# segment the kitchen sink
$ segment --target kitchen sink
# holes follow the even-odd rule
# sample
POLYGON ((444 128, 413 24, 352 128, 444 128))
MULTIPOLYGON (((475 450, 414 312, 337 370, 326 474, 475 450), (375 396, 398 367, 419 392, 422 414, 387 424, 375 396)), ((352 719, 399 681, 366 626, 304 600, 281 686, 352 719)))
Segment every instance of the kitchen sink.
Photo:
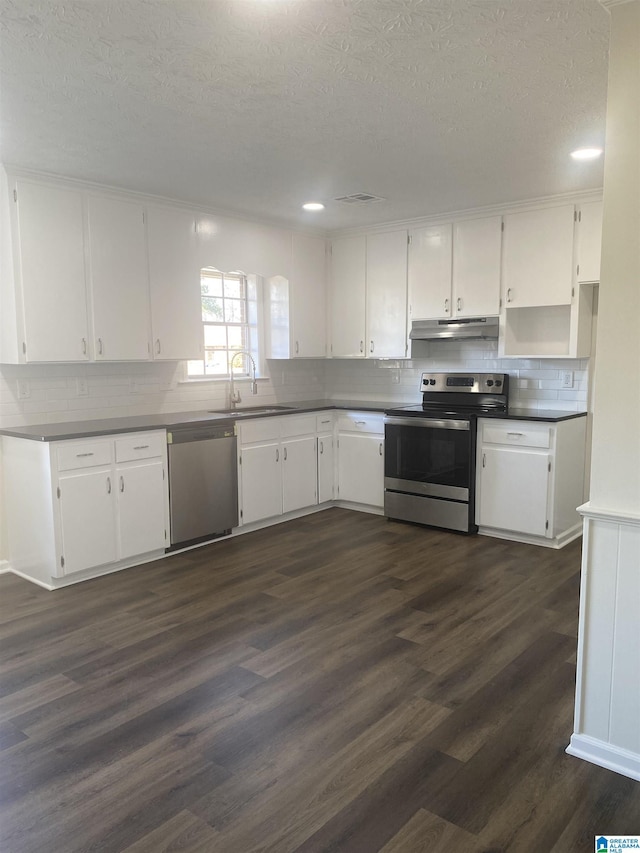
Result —
POLYGON ((265 414, 271 414, 286 411, 290 411, 292 407, 288 406, 262 406, 248 407, 241 409, 210 410, 209 413, 238 417, 265 414))

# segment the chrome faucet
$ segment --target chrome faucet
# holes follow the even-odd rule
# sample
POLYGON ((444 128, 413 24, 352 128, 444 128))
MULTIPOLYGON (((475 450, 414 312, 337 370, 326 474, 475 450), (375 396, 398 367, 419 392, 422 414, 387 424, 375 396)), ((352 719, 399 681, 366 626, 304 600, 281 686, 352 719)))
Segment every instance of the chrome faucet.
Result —
POLYGON ((241 355, 247 355, 250 360, 252 368, 252 376, 250 388, 253 395, 257 395, 256 367, 255 362, 250 352, 246 350, 240 350, 235 352, 231 359, 229 364, 230 380, 229 388, 230 408, 234 408, 238 403, 242 402, 240 391, 235 388, 234 375, 234 363, 237 357, 241 355))

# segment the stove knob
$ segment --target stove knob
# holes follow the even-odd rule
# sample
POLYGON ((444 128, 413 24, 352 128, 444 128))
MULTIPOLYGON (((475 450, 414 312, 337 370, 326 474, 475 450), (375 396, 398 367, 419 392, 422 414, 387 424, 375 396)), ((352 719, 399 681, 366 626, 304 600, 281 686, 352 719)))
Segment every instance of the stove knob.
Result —
POLYGON ((436 384, 436 380, 432 378, 432 379, 429 380, 429 384, 433 386, 434 385, 436 384))
MULTIPOLYGON (((486 384, 487 384, 488 388, 489 387, 493 386, 494 383, 493 380, 488 379, 486 384)), ((498 384, 497 381, 496 384, 498 384)))
POLYGON ((495 383, 496 387, 498 387, 502 385, 502 381, 500 380, 496 380, 495 383))

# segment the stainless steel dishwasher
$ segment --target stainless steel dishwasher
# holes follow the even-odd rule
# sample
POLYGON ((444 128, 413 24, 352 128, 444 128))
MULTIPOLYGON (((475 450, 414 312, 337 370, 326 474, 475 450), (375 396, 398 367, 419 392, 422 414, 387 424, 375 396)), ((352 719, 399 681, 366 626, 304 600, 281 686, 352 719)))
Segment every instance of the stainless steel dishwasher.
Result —
POLYGON ((221 425, 210 424, 175 428, 167 432, 168 449, 171 540, 171 549, 203 541, 227 534, 238 524, 238 496, 237 459, 235 425, 221 425))

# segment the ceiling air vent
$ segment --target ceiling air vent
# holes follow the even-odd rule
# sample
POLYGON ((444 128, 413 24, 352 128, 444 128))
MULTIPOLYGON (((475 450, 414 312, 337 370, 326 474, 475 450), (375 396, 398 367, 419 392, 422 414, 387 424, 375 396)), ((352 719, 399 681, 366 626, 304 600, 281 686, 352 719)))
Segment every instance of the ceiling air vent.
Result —
POLYGON ((350 204, 365 204, 384 201, 386 199, 367 193, 356 193, 354 194, 335 198, 334 200, 341 203, 350 204))

